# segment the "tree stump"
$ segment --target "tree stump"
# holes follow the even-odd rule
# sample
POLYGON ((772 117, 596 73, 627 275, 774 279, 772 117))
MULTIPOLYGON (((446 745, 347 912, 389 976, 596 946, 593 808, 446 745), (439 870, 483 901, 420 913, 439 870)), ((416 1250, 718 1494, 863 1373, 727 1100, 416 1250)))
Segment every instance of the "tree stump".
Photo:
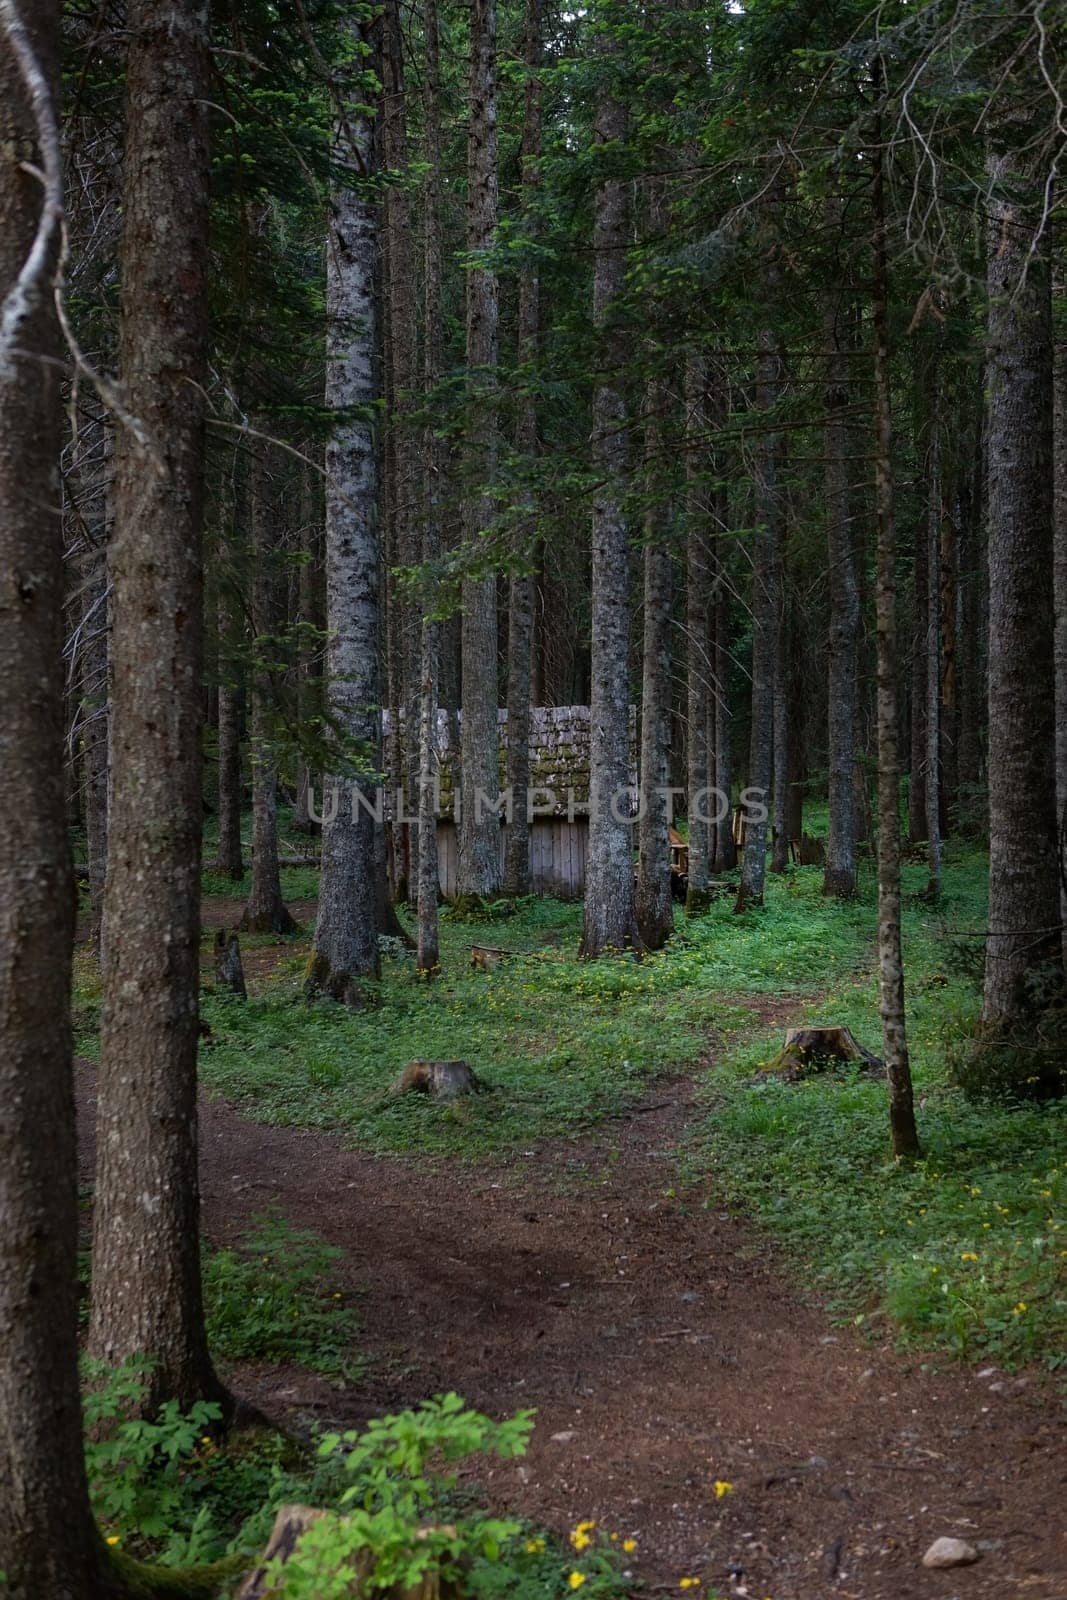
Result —
MULTIPOLYGON (((236 1593, 235 1600, 271 1600, 277 1593, 268 1576, 268 1564, 275 1561, 285 1563, 292 1555, 300 1538, 314 1523, 331 1514, 309 1506, 293 1504, 280 1507, 266 1547, 256 1566, 236 1593)), ((455 1584, 443 1582, 438 1572, 429 1571, 414 1585, 396 1584, 385 1590, 375 1588, 374 1593, 383 1600, 456 1600, 458 1589, 455 1584)), ((358 1551, 350 1561, 356 1572, 345 1593, 358 1600, 367 1594, 365 1583, 375 1564, 371 1551, 358 1551)), ((443 1527, 439 1529, 418 1529, 415 1538, 424 1538, 431 1533, 446 1533, 455 1538, 455 1528, 443 1527)))
POLYGON ((226 989, 239 998, 246 999, 247 993, 240 951, 238 932, 229 932, 223 927, 216 932, 214 966, 216 982, 222 988, 226 989))
POLYGON ((409 1062, 387 1092, 387 1098, 393 1099, 410 1092, 426 1093, 439 1100, 451 1100, 467 1094, 479 1092, 482 1086, 472 1069, 463 1060, 443 1061, 414 1060, 409 1062))
POLYGON ((858 1062, 868 1071, 884 1072, 884 1063, 857 1042, 850 1030, 842 1026, 810 1026, 788 1029, 783 1047, 764 1069, 764 1073, 780 1076, 787 1081, 795 1081, 825 1070, 835 1062, 858 1062))

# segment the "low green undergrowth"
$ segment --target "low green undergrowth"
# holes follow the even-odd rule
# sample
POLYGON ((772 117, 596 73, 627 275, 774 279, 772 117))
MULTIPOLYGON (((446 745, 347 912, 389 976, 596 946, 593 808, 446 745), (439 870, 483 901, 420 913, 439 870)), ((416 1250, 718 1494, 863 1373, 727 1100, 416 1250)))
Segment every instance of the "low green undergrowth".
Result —
POLYGON ((417 979, 411 959, 391 951, 384 960, 380 1007, 355 1016, 328 1002, 305 1000, 302 981, 306 942, 283 954, 271 973, 258 979, 246 1004, 208 995, 203 1006, 213 1037, 202 1053, 202 1075, 209 1088, 239 1102, 258 1120, 339 1130, 363 1148, 474 1157, 544 1137, 570 1136, 635 1102, 654 1075, 688 1066, 708 1049, 709 1035, 752 1024, 751 1007, 763 992, 805 994, 825 977, 854 973, 868 957, 870 910, 856 905, 828 905, 817 926, 811 922, 809 895, 795 892, 799 875, 772 889, 773 901, 762 917, 736 918, 728 892, 699 920, 678 916, 678 933, 668 950, 638 963, 630 959, 577 960, 581 907, 549 900, 525 902, 507 919, 442 919, 441 974, 432 984, 417 979), (383 1103, 383 1092, 408 1059, 467 1059, 491 1091, 443 1108, 415 1095, 383 1103), (470 970, 469 946, 480 941, 516 953, 489 974, 470 970))
POLYGON ((143 1395, 146 1373, 133 1362, 114 1372, 88 1372, 86 1464, 94 1512, 116 1559, 148 1562, 163 1572, 197 1568, 230 1575, 226 1592, 263 1549, 279 1507, 304 1503, 327 1513, 306 1531, 289 1560, 271 1565, 272 1593, 282 1600, 342 1600, 359 1577, 361 1594, 381 1593, 399 1584, 416 1584, 429 1570, 459 1578, 471 1600, 549 1600, 580 1588, 594 1600, 613 1600, 629 1590, 622 1566, 628 1542, 596 1539, 592 1523, 578 1524, 568 1543, 520 1521, 492 1516, 456 1471, 487 1457, 506 1460, 524 1455, 533 1420, 527 1411, 499 1423, 470 1409, 454 1394, 435 1396, 414 1409, 371 1421, 362 1431, 324 1435, 304 1446, 261 1428, 215 1442, 218 1407, 205 1402, 183 1415, 174 1404, 164 1406, 153 1420, 131 1420, 129 1413, 143 1395))
MULTIPOLYGON (((709 1112, 699 1139, 698 1169, 713 1169, 720 1183, 812 1273, 839 1315, 878 1330, 893 1330, 905 1343, 1013 1365, 1038 1359, 1055 1368, 1067 1360, 1067 1104, 1013 1107, 970 1103, 950 1083, 946 1062, 978 1022, 979 940, 984 913, 984 861, 960 856, 946 866, 946 895, 936 908, 912 899, 905 906, 905 964, 908 977, 908 1026, 923 1159, 900 1165, 889 1158, 885 1082, 855 1073, 829 1074, 795 1085, 758 1077, 759 1068, 781 1041, 780 1032, 747 1039, 728 1052, 704 1082, 709 1112)), ((832 985, 818 1002, 805 1008, 808 1020, 848 1024, 863 1044, 880 1054, 877 984, 872 975, 832 985)), ((923 874, 917 868, 907 872, 907 886, 917 888, 923 874)), ((822 909, 811 902, 813 920, 822 921, 822 909)))
POLYGON ((361 1363, 356 1338, 359 1322, 349 1294, 338 1285, 336 1269, 343 1253, 310 1231, 295 1229, 281 1216, 270 1212, 260 1218, 238 1247, 206 1251, 203 1260, 203 1279, 209 1338, 214 1356, 226 1361, 261 1360, 294 1365, 351 1382, 358 1374, 361 1363))

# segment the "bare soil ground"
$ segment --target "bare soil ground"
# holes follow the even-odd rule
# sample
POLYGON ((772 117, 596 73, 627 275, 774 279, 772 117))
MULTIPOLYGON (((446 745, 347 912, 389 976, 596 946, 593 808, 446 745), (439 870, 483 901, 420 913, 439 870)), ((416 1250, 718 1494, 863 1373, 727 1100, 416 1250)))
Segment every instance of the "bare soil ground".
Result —
MULTIPOLYGON (((282 1419, 351 1424, 448 1388, 498 1416, 529 1405, 538 1412, 531 1450, 524 1462, 483 1470, 492 1503, 566 1531, 584 1517, 639 1541, 632 1572, 654 1591, 677 1592, 680 1575, 702 1576, 700 1590, 764 1600, 1016 1600, 1067 1600, 1067 1458, 1062 1410, 1040 1380, 949 1366, 938 1373, 835 1327, 803 1297, 752 1226, 729 1215, 712 1190, 680 1189, 677 1157, 690 1114, 691 1085, 682 1081, 651 1088, 645 1107, 579 1143, 560 1142, 475 1168, 355 1154, 330 1137, 256 1125, 222 1102, 202 1106, 204 1229, 215 1243, 234 1241, 270 1203, 342 1248, 347 1280, 364 1293, 362 1345, 371 1367, 359 1389, 345 1390, 298 1370, 245 1367, 234 1381, 266 1411, 282 1419), (924 1549, 941 1534, 964 1537, 982 1550, 978 1565, 941 1573, 921 1568, 924 1549), (734 1487, 716 1498, 716 1480, 734 1487)), ((87 1175, 91 1170, 92 1068, 78 1073, 87 1175)))

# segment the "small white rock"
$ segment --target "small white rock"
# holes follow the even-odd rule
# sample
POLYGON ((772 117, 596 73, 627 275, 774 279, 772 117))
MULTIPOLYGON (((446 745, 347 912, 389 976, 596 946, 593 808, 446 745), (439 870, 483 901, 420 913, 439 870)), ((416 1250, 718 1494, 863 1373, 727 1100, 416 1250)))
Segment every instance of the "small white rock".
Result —
POLYGON ((942 1569, 971 1564, 981 1559, 979 1553, 973 1546, 962 1540, 950 1537, 941 1537, 934 1541, 923 1557, 922 1565, 932 1569, 942 1569))

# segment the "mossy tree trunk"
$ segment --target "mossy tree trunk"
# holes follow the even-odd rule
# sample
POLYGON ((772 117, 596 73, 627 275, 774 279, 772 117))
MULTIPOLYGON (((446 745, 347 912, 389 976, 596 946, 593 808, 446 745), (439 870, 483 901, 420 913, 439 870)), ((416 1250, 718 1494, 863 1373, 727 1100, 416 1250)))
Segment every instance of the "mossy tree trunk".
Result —
MULTIPOLYGON (((372 813, 381 744, 379 670, 379 546, 376 516, 377 474, 374 432, 367 418, 377 396, 375 294, 378 221, 375 206, 356 185, 372 164, 373 139, 370 121, 361 106, 358 78, 349 91, 347 113, 338 118, 335 157, 352 182, 338 179, 331 197, 327 255, 328 335, 326 405, 342 413, 326 449, 327 705, 338 727, 360 748, 370 772, 346 782, 339 773, 325 781, 340 792, 336 816, 324 822, 318 913, 308 987, 357 1008, 376 1001, 380 971, 378 940, 379 864, 376 835, 385 838, 372 813)), ((364 43, 359 23, 352 21, 356 44, 364 43)), ((385 891, 385 856, 380 863, 381 885, 385 891)))
POLYGON ((1023 1045, 1032 1037, 1041 996, 1027 992, 1028 980, 1060 960, 1060 892, 1054 768, 1055 731, 1054 680, 1052 424, 1053 388, 1051 301, 1047 238, 1041 237, 1041 186, 1033 160, 1016 147, 1026 125, 1009 124, 990 160, 991 191, 987 271, 989 310, 988 339, 989 717, 990 897, 983 1004, 983 1027, 1023 1045))
MULTIPOLYGON (((854 773, 857 698, 856 684, 859 605, 849 498, 847 413, 850 397, 847 324, 843 296, 836 293, 828 297, 824 319, 826 349, 825 488, 830 595, 830 624, 827 715, 829 784, 829 827, 823 892, 830 897, 851 898, 856 892, 854 773)), ((839 206, 827 206, 828 225, 839 227, 839 206)))
MULTIPOLYGON (((478 421, 471 433, 469 468, 473 481, 468 491, 466 534, 471 554, 478 554, 492 518, 492 501, 479 489, 491 479, 495 467, 499 304, 496 271, 483 257, 495 239, 498 210, 496 69, 497 0, 472 0, 468 157, 467 248, 476 258, 466 271, 466 365, 476 392, 472 402, 478 421)), ((459 820, 457 887, 460 896, 490 897, 499 889, 501 876, 499 817, 494 805, 500 786, 498 763, 498 639, 496 574, 465 577, 462 587, 462 686, 461 815, 459 820)))
POLYGON ((128 8, 119 359, 127 405, 146 431, 147 447, 126 427, 117 436, 112 568, 112 794, 106 895, 107 965, 102 1029, 89 1350, 111 1365, 137 1354, 152 1363, 143 1409, 153 1416, 163 1400, 225 1399, 208 1354, 201 1289, 196 1097, 198 1032, 202 741, 202 539, 204 460, 204 389, 208 381, 208 49, 206 11, 192 0, 131 0, 128 8))
MULTIPOLYGON (((592 674, 590 752, 591 805, 585 895, 580 955, 589 958, 641 944, 635 913, 631 825, 626 813, 626 792, 630 781, 629 648, 629 536, 621 502, 627 470, 626 402, 616 377, 626 366, 626 334, 613 324, 615 301, 624 293, 628 228, 627 184, 611 177, 599 187, 594 202, 594 284, 593 319, 603 350, 593 402, 592 453, 598 479, 592 509, 592 674)), ((599 144, 624 140, 628 128, 625 105, 608 90, 598 106, 594 137, 599 144)), ((611 51, 610 42, 601 41, 601 51, 611 51)))

